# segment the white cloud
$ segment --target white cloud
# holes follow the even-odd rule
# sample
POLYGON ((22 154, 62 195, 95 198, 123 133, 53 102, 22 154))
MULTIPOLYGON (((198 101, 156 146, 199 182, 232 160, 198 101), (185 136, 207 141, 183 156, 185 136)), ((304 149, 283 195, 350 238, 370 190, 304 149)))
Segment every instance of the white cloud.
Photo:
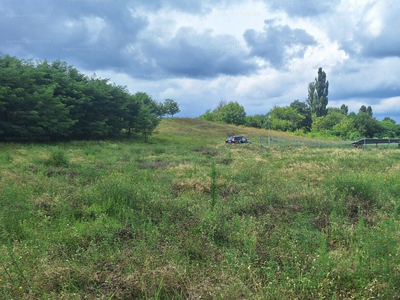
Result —
POLYGON ((146 92, 158 101, 171 98, 181 104, 181 116, 198 116, 208 109, 213 109, 220 100, 237 101, 244 106, 248 114, 265 113, 275 105, 289 105, 295 98, 305 102, 308 83, 314 80, 319 66, 323 68, 330 83, 329 96, 329 106, 339 106, 344 103, 352 110, 357 111, 361 105, 371 105, 374 112, 399 111, 400 53, 400 26, 398 20, 400 3, 390 0, 351 0, 309 1, 288 1, 250 0, 188 1, 168 0, 147 2, 139 1, 127 5, 111 3, 93 6, 93 3, 57 4, 49 0, 36 3, 12 1, 6 0, 7 5, 0 5, 0 13, 17 13, 25 8, 32 11, 51 14, 52 18, 19 18, 0 18, 1 40, 23 40, 28 36, 32 40, 52 40, 47 44, 3 43, 3 53, 25 58, 63 60, 90 75, 94 73, 121 85, 126 85, 132 94, 138 91, 146 92), (61 51, 64 47, 79 49, 93 44, 95 50, 103 47, 108 51, 61 51), (246 43, 245 31, 254 33, 253 44, 246 43), (272 53, 277 58, 274 66, 272 53))

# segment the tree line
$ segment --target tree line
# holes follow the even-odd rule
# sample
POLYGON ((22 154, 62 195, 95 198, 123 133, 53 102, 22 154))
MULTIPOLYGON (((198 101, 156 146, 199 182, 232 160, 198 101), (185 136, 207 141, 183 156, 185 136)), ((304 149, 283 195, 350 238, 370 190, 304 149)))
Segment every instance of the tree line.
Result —
POLYGON ((210 121, 261 128, 271 129, 281 131, 294 132, 298 135, 308 135, 314 137, 320 137, 335 136, 347 139, 355 140, 365 137, 394 138, 400 136, 400 125, 388 117, 379 122, 373 115, 371 106, 362 105, 357 113, 353 112, 349 112, 348 106, 344 104, 340 107, 327 107, 328 103, 329 83, 325 72, 320 67, 314 81, 308 84, 308 95, 305 103, 295 99, 290 105, 284 107, 274 106, 268 113, 251 116, 247 116, 243 106, 236 102, 230 102, 220 101, 214 111, 208 110, 199 118, 210 121))
POLYGON ((159 123, 162 116, 166 114, 174 115, 180 111, 176 101, 167 98, 164 103, 159 103, 143 92, 138 92, 133 95, 128 92, 127 88, 113 84, 108 79, 100 78, 95 75, 88 77, 66 63, 58 60, 53 62, 25 60, 1 54, 0 59, 0 140, 7 141, 35 140, 96 139, 108 138, 117 136, 124 132, 128 136, 132 133, 141 133, 146 141, 159 123))

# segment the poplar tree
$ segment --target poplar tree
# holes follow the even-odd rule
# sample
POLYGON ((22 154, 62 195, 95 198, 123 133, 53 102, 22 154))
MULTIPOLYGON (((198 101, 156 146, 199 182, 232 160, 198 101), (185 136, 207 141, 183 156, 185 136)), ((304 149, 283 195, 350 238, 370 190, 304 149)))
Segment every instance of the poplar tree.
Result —
POLYGON ((317 77, 315 78, 315 82, 310 82, 308 88, 308 94, 307 103, 310 108, 312 113, 319 117, 327 115, 328 93, 329 83, 326 79, 326 73, 319 67, 317 77))

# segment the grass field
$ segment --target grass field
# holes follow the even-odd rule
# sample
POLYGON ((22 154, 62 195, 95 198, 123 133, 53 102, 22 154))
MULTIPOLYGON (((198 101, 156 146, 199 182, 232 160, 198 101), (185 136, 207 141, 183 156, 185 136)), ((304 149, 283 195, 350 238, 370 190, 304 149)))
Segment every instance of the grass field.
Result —
POLYGON ((267 131, 212 123, 195 119, 170 118, 163 120, 148 145, 134 139, 117 141, 81 141, 53 144, 1 144, 0 150, 0 294, 6 299, 383 299, 400 298, 400 149, 320 149, 301 147, 262 147, 256 142, 259 135, 267 136, 267 131), (243 134, 255 143, 242 145, 225 145, 224 138, 234 134, 243 134))

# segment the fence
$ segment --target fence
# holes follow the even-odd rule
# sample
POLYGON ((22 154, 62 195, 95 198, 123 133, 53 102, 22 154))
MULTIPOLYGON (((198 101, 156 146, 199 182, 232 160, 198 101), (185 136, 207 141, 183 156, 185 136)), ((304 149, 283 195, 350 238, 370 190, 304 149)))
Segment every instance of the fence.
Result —
MULTIPOLYGON (((359 143, 362 148, 365 150, 367 145, 374 145, 374 148, 383 148, 387 149, 396 148, 400 148, 400 140, 394 139, 387 140, 379 139, 364 139, 354 142, 350 140, 342 140, 344 139, 336 140, 324 139, 301 137, 293 137, 271 136, 260 136, 258 141, 261 146, 280 147, 298 147, 321 148, 354 148, 355 144, 359 143)), ((372 148, 371 146, 368 148, 372 148)))
POLYGON ((260 136, 258 141, 261 146, 282 147, 299 147, 322 148, 344 148, 344 147, 348 148, 352 147, 351 141, 347 140, 334 140, 313 138, 301 137, 293 137, 271 136, 260 136))

